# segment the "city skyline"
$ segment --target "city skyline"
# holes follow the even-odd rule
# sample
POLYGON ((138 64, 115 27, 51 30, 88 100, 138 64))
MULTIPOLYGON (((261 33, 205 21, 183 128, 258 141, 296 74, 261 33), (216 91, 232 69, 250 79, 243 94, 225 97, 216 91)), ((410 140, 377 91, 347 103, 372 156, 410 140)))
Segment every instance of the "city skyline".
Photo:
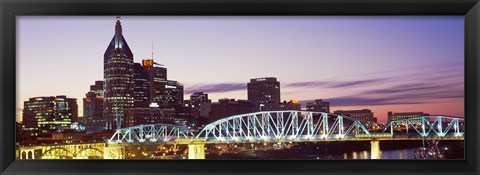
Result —
MULTIPOLYGON (((463 17, 287 17, 122 17, 123 33, 132 50, 135 63, 151 57, 153 44, 155 61, 167 65, 169 76, 185 85, 185 97, 196 91, 208 93, 213 102, 223 98, 247 99, 246 85, 250 78, 265 77, 275 77, 280 81, 282 101, 296 99, 303 103, 317 99, 323 99, 330 102, 332 111, 339 109, 371 109, 380 121, 386 121, 387 111, 399 112, 416 111, 434 114, 453 115, 463 117, 463 17)), ((18 17, 18 78, 17 110, 23 107, 22 103, 30 97, 64 95, 73 98, 82 99, 90 86, 97 80, 103 80, 103 52, 113 34, 115 17, 18 17), (62 82, 67 76, 77 81, 62 82), (36 77, 49 77, 43 79, 36 77)), ((80 102, 79 109, 83 108, 80 102)))

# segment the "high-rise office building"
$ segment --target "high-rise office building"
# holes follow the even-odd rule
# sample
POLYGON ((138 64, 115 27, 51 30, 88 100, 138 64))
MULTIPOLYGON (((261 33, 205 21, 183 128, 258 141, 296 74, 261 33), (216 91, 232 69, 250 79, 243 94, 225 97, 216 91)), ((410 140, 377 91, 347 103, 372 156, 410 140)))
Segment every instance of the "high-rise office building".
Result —
MULTIPOLYGON (((162 109, 171 108, 175 109, 176 117, 179 118, 191 118, 190 107, 183 106, 183 84, 173 80, 167 80, 167 68, 162 65, 157 63, 152 59, 147 59, 143 60, 141 66, 139 63, 135 63, 135 72, 134 81, 135 79, 134 87, 135 107, 148 107, 148 104, 154 103, 158 104, 162 109)), ((153 59, 153 52, 152 57, 153 59)))
POLYGON ((276 78, 272 77, 268 77, 264 78, 255 78, 250 80, 250 83, 247 84, 248 92, 248 100, 252 101, 254 105, 254 110, 257 111, 263 111, 262 107, 263 107, 268 104, 276 104, 280 103, 280 83, 276 78))
POLYGON ((68 98, 62 94, 58 96, 37 97, 29 98, 29 100, 24 102, 23 116, 24 131, 31 132, 38 134, 56 132, 61 132, 70 129, 72 123, 77 122, 78 110, 77 99, 73 98, 68 98))
POLYGON ((103 90, 103 81, 95 81, 95 84, 90 86, 90 91, 85 94, 86 96, 83 100, 83 117, 79 118, 79 124, 85 126, 85 130, 88 132, 94 132, 101 131, 103 128, 104 123, 103 114, 104 110, 103 106, 104 101, 103 90))
POLYGON ((194 118, 198 118, 200 117, 201 109, 201 105, 205 103, 211 103, 211 101, 212 100, 208 99, 208 94, 201 92, 194 92, 190 97, 190 105, 192 109, 192 111, 191 109, 194 118))
POLYGON ((97 97, 101 97, 104 98, 104 82, 102 81, 95 81, 94 85, 90 85, 90 91, 96 93, 97 97))
POLYGON ((151 103, 156 103, 161 104, 163 103, 162 99, 165 92, 165 87, 167 83, 167 68, 162 65, 155 62, 154 62, 153 58, 151 59, 142 60, 142 65, 147 74, 149 83, 149 98, 151 103))
POLYGON ((103 121, 103 97, 101 97, 97 96, 97 94, 91 91, 87 93, 85 98, 83 98, 83 116, 84 118, 88 118, 92 120, 101 121, 103 121))
POLYGON ((162 96, 162 104, 170 106, 176 106, 178 105, 183 106, 184 99, 183 96, 184 88, 183 84, 173 80, 167 80, 167 82, 165 86, 165 90, 163 95, 162 96))
POLYGON ((330 113, 330 103, 321 99, 316 99, 315 101, 311 102, 307 102, 306 105, 306 110, 308 111, 323 112, 330 113))
POLYGON ((134 82, 133 81, 134 72, 133 65, 133 55, 125 39, 122 34, 122 28, 120 20, 120 17, 117 17, 115 29, 115 34, 104 54, 104 88, 105 92, 104 105, 104 111, 105 129, 109 130, 114 129, 121 128, 122 120, 124 115, 123 113, 125 108, 133 107, 134 102, 133 91, 134 82))
POLYGON ((134 63, 134 75, 133 79, 134 83, 133 93, 134 103, 134 107, 147 107, 150 103, 150 83, 148 73, 140 63, 134 63))

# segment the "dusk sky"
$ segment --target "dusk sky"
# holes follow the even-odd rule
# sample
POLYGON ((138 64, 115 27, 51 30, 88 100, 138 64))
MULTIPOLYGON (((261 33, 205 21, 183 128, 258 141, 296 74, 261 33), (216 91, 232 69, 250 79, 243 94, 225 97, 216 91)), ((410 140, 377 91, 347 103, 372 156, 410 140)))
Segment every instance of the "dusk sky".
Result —
MULTIPOLYGON (((154 60, 168 68, 168 79, 182 82, 185 87, 185 99, 189 99, 191 92, 202 91, 207 93, 214 103, 221 98, 248 99, 246 86, 250 78, 265 77, 275 77, 281 82, 281 100, 298 100, 303 103, 316 99, 323 99, 331 102, 331 113, 335 110, 371 109, 380 122, 386 122, 387 111, 400 112, 421 112, 464 117, 464 16, 337 16, 255 17, 147 16, 121 16, 123 34, 134 55, 135 63, 151 57, 153 42, 154 60)), ((83 116, 83 99, 95 80, 103 80, 103 55, 114 34, 115 16, 71 16, 67 17, 49 16, 19 16, 17 20, 17 120, 21 120, 21 111, 24 102, 30 97, 64 95, 78 100, 79 116, 83 116)))

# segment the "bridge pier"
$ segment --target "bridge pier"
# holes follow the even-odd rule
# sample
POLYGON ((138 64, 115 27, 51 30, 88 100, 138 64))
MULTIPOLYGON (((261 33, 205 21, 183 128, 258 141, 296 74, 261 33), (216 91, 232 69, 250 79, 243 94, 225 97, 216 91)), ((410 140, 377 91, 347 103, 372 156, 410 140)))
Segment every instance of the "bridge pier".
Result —
POLYGON ((124 159, 126 158, 125 153, 125 148, 121 146, 115 146, 109 145, 104 147, 104 156, 103 154, 104 159, 124 159))
POLYGON ((380 141, 375 139, 370 141, 371 145, 371 152, 370 150, 371 155, 371 159, 380 159, 380 147, 379 143, 380 141))
POLYGON ((192 144, 188 144, 188 159, 205 159, 205 145, 204 143, 194 142, 190 143, 192 144))

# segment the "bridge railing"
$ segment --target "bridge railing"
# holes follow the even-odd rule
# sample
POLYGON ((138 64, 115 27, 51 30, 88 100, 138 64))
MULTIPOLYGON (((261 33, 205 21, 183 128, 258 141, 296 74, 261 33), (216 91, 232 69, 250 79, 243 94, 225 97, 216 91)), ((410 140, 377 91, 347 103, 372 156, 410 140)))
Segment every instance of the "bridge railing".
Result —
POLYGON ((389 130, 391 134, 400 131, 410 134, 409 132, 418 134, 421 137, 464 137, 464 118, 447 116, 418 116, 420 117, 415 117, 396 120, 391 121, 385 128, 383 132, 389 130))
POLYGON ((237 115, 218 120, 205 126, 196 137, 205 139, 211 141, 249 141, 286 140, 284 141, 293 140, 332 139, 340 139, 361 133, 369 134, 369 132, 359 121, 349 117, 334 114, 319 112, 305 111, 287 110, 285 111, 265 111, 253 113, 237 115))
POLYGON ((191 134, 188 128, 184 126, 180 126, 167 124, 148 124, 146 125, 141 125, 124 128, 118 129, 116 131, 108 141, 108 143, 134 143, 138 142, 139 143, 150 142, 154 143, 159 142, 166 142, 173 141, 177 139, 190 139, 189 133, 191 134))

